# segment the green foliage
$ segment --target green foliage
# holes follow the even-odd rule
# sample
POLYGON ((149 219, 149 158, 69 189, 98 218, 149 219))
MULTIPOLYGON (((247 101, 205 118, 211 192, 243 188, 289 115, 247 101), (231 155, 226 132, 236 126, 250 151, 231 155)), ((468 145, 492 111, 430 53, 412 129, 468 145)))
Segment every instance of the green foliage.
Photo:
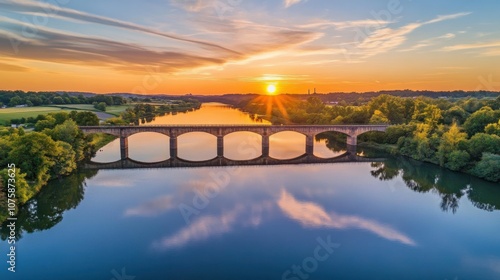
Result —
POLYGON ((57 125, 53 130, 44 130, 43 132, 51 137, 55 141, 62 141, 69 144, 74 152, 75 156, 74 160, 78 161, 78 162, 84 159, 85 155, 89 153, 89 151, 87 143, 88 141, 85 136, 82 132, 78 127, 75 121, 68 119, 63 124, 57 125))
POLYGON ((124 120, 121 118, 115 117, 117 118, 110 118, 105 121, 105 124, 108 125, 117 126, 124 125, 128 125, 128 123, 124 120))
POLYGON ((476 176, 495 182, 500 182, 500 155, 488 153, 484 153, 481 160, 476 164, 471 173, 476 176))
POLYGON ((485 127, 489 124, 495 123, 499 120, 500 116, 500 111, 494 111, 489 107, 484 107, 475 112, 465 121, 464 126, 465 131, 467 132, 469 136, 473 136, 474 134, 484 132, 485 127))
MULTIPOLYGON (((456 123, 454 123, 447 132, 443 134, 437 152, 438 159, 441 166, 445 166, 445 165, 450 159, 451 153, 457 150, 458 143, 461 141, 465 141, 467 137, 467 133, 460 132, 460 130, 456 123)), ((453 170, 457 170, 458 169, 449 168, 453 170)), ((459 156, 455 155, 455 159, 459 156)), ((452 166, 456 166, 455 162, 452 166)), ((469 160, 467 159, 465 163, 469 160)))
POLYGON ((44 184, 49 178, 48 172, 52 167, 57 159, 56 144, 52 139, 43 133, 33 132, 20 137, 13 143, 13 147, 9 154, 9 157, 22 172, 26 174, 26 179, 32 181, 36 181, 37 183, 44 184))
POLYGON ((470 114, 467 112, 462 108, 458 106, 454 106, 447 110, 443 113, 444 121, 445 124, 450 125, 455 122, 455 123, 460 124, 458 125, 463 124, 470 114))
MULTIPOLYGON (((32 185, 28 184, 25 178, 27 174, 21 173, 21 169, 17 168, 15 170, 15 178, 16 194, 17 204, 23 204, 27 201, 37 193, 39 189, 39 185, 33 184, 32 185)), ((0 170, 0 181, 7 182, 10 177, 7 169, 0 170)), ((5 192, 5 186, 3 190, 5 192)))
POLYGON ((97 101, 94 106, 95 109, 102 111, 106 111, 106 107, 108 105, 104 102, 101 102, 97 103, 97 101))
POLYGON ((80 112, 76 112, 76 114, 69 113, 72 115, 72 119, 80 126, 98 126, 99 124, 99 119, 95 113, 86 111, 82 111, 80 112))
POLYGON ((493 134, 499 136, 500 136, 500 119, 497 123, 493 123, 489 124, 485 127, 485 132, 488 134, 493 134))
POLYGON ((56 124, 56 121, 53 116, 47 115, 44 120, 42 120, 38 121, 35 125, 34 130, 39 132, 44 130, 45 129, 50 129, 54 128, 56 124))
POLYGON ((460 170, 464 167, 466 166, 470 159, 470 155, 465 151, 461 150, 455 150, 450 153, 450 154, 446 155, 446 162, 444 166, 451 170, 456 171, 460 170))
POLYGON ((475 159, 479 159, 483 153, 487 153, 500 154, 500 136, 487 134, 483 133, 476 134, 468 141, 467 146, 469 154, 475 159))
POLYGON ((388 118, 379 110, 375 110, 372 116, 369 121, 370 124, 379 124, 388 123, 390 122, 388 118))

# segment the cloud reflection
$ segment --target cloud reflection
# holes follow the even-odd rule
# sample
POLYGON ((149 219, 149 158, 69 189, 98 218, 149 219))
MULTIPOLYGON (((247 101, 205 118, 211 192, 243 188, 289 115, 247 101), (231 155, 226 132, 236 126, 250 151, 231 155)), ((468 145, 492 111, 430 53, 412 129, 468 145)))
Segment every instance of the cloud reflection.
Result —
POLYGON ((284 190, 282 190, 281 196, 277 203, 281 210, 290 218, 297 221, 304 226, 309 227, 325 227, 339 229, 358 228, 366 230, 388 240, 395 241, 408 245, 414 246, 417 244, 411 238, 400 232, 390 227, 371 220, 356 216, 341 215, 334 212, 327 213, 321 206, 311 202, 302 202, 295 199, 291 194, 284 190))
POLYGON ((177 247, 181 247, 195 241, 207 240, 212 237, 230 232, 237 226, 244 227, 254 227, 259 226, 262 222, 264 217, 264 213, 268 213, 274 205, 269 200, 262 203, 248 207, 240 205, 220 215, 207 215, 201 217, 186 227, 173 234, 153 243, 153 248, 161 250, 165 250, 177 247))
POLYGON ((175 207, 172 195, 166 195, 168 196, 163 196, 147 202, 134 208, 130 208, 125 211, 125 216, 140 216, 144 217, 157 215, 167 211, 175 207))

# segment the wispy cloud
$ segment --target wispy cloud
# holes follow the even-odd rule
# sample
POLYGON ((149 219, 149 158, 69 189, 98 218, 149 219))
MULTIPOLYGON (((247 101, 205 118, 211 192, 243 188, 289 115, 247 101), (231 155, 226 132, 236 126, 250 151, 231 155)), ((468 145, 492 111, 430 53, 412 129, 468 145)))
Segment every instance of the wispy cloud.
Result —
POLYGON ((448 51, 454 51, 465 50, 476 49, 493 48, 500 47, 500 41, 495 41, 493 42, 483 42, 468 44, 463 44, 445 47, 443 50, 448 51))
POLYGON ((343 21, 334 21, 322 20, 305 24, 300 25, 297 27, 304 28, 314 28, 314 29, 318 28, 322 29, 323 28, 334 27, 338 29, 356 28, 363 27, 382 27, 395 22, 391 21, 382 20, 368 19, 363 19, 365 20, 343 21))
POLYGON ((439 43, 444 41, 452 39, 456 37, 456 35, 452 33, 448 33, 441 36, 431 38, 419 41, 414 45, 406 49, 399 50, 402 51, 413 51, 432 46, 434 46, 439 43))
POLYGON ((414 246, 417 244, 411 238, 389 226, 367 219, 357 216, 340 215, 334 212, 327 213, 321 206, 311 202, 302 202, 296 199, 289 193, 284 190, 282 190, 281 196, 277 203, 280 208, 286 215, 307 227, 323 227, 340 229, 357 228, 366 230, 388 240, 395 241, 408 245, 414 246))
MULTIPOLYGON (((359 44, 358 48, 362 51, 363 57, 369 57, 378 54, 383 53, 396 48, 406 42, 409 34, 422 26, 459 18, 471 14, 467 12, 459 13, 447 15, 441 15, 429 21, 411 23, 396 29, 390 28, 382 28, 375 31, 359 44)), ((423 47, 427 45, 422 44, 418 47, 423 47)))
POLYGON ((209 42, 184 37, 180 35, 163 32, 131 23, 110 18, 82 12, 72 9, 60 7, 49 3, 26 0, 20 1, 13 1, 5 0, 0 3, 0 8, 4 8, 12 11, 36 13, 46 14, 46 11, 51 11, 51 16, 54 17, 64 18, 79 21, 104 25, 142 32, 167 38, 184 42, 192 43, 203 47, 214 48, 232 53, 236 53, 236 52, 220 45, 209 42))
POLYGON ((214 0, 171 0, 170 2, 175 6, 191 12, 198 12, 205 9, 210 8, 214 8, 215 4, 216 6, 216 1, 214 0))
POLYGON ((284 0, 285 9, 286 8, 287 8, 299 3, 305 1, 303 0, 284 0))

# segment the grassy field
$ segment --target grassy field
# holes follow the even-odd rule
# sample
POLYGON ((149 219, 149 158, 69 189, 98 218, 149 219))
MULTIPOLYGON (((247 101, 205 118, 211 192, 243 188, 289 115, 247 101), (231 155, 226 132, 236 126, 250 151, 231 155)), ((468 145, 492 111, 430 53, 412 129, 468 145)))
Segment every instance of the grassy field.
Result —
MULTIPOLYGON (((33 107, 11 108, 0 109, 0 126, 5 126, 12 119, 16 119, 32 117, 36 117, 41 114, 44 115, 53 112, 61 112, 82 111, 91 111, 96 113, 101 111, 96 109, 90 104, 71 104, 67 105, 61 105, 41 106, 33 107)), ((130 105, 126 105, 108 106, 105 113, 111 115, 118 116, 124 111, 128 108, 133 106, 131 103, 130 105)))
POLYGON ((42 106, 40 107, 34 107, 12 108, 8 108, 0 109, 0 125, 6 125, 9 120, 14 119, 19 119, 23 117, 25 118, 32 117, 36 117, 41 114, 44 115, 53 112, 59 112, 64 111, 69 112, 72 110, 65 110, 60 108, 54 107, 46 107, 42 106))
POLYGON ((133 107, 133 105, 119 105, 115 106, 110 106, 106 107, 106 113, 107 113, 118 116, 128 108, 131 107, 133 107))
MULTIPOLYGON (((55 107, 72 110, 84 110, 89 111, 100 112, 100 111, 94 108, 93 105, 89 104, 77 104, 73 105, 71 104, 69 105, 52 105, 55 107)), ((107 106, 106 109, 105 113, 106 113, 117 116, 128 108, 134 106, 132 105, 117 105, 115 106, 107 106)))

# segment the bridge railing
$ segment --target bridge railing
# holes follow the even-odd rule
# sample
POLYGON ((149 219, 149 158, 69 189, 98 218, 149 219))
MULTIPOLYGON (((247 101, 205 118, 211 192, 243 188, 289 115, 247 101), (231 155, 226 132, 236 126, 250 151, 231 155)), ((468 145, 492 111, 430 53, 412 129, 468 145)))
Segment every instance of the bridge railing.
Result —
POLYGON ((171 125, 144 125, 138 126, 134 125, 126 126, 80 126, 80 128, 90 129, 101 128, 150 128, 148 127, 157 128, 179 128, 202 127, 210 127, 208 128, 221 127, 225 128, 228 127, 271 127, 269 128, 277 127, 275 128, 282 127, 297 127, 301 128, 310 127, 350 127, 354 126, 359 127, 382 127, 380 126, 387 127, 391 125, 387 124, 356 124, 334 125, 278 125, 256 124, 246 124, 242 125, 234 124, 210 124, 194 125, 196 124, 188 125, 173 124, 171 125))

